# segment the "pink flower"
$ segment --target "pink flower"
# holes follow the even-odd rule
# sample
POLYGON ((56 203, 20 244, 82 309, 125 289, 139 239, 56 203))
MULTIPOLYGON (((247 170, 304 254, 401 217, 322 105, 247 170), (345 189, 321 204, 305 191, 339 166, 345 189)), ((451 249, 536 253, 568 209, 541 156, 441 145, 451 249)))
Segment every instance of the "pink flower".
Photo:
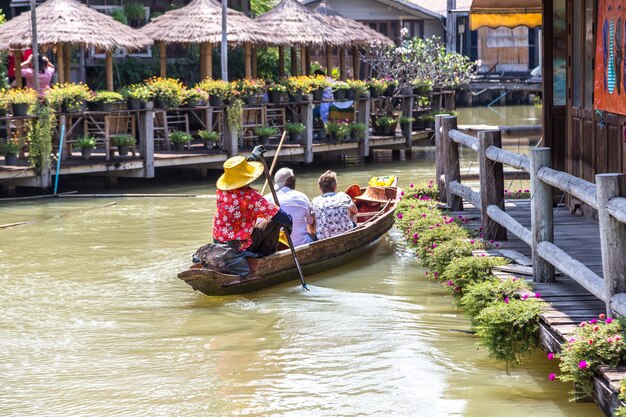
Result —
POLYGON ((403 214, 402 213, 398 213, 397 217, 398 219, 402 219, 403 218, 403 214))
POLYGON ((439 275, 437 271, 436 271, 433 273, 436 278, 438 275, 439 275))
POLYGON ((597 323, 597 320, 596 319, 592 319, 588 322, 591 324, 593 324, 597 323))
POLYGON ((600 319, 602 320, 606 319, 606 315, 603 313, 602 312, 599 316, 600 319))
POLYGON ((492 244, 495 242, 492 238, 490 241, 491 245, 492 244))
POLYGON ((600 330, 600 327, 598 326, 594 326, 593 331, 596 332, 600 330))
POLYGON ((507 304, 509 303, 509 298, 507 297, 504 299, 504 303, 507 304))
POLYGON ((429 274, 429 273, 427 270, 425 273, 425 276, 428 276, 429 274))
POLYGON ((437 244, 435 243, 433 243, 432 246, 433 249, 437 247, 437 244))
POLYGON ((610 343, 614 342, 613 341, 613 338, 609 337, 608 339, 607 337, 607 342, 610 343))
POLYGON ((414 188, 414 184, 412 182, 409 186, 410 188, 414 188))
POLYGON ((586 361, 585 360, 581 360, 583 361, 580 361, 578 365, 579 369, 583 370, 587 368, 588 365, 586 361))
POLYGON ((474 239, 470 240, 470 244, 472 244, 472 245, 476 242, 473 240, 474 239))
POLYGON ((535 293, 535 298, 540 298, 541 296, 541 294, 539 293, 535 293))
POLYGON ((555 373, 551 373, 549 376, 549 380, 552 381, 554 381, 556 377, 555 373))
POLYGON ((450 280, 446 282, 446 284, 451 287, 454 286, 454 281, 450 280))
POLYGON ((612 323, 613 319, 611 318, 607 318, 606 320, 606 324, 608 324, 612 323))
POLYGON ((403 191, 401 191, 401 196, 404 196, 405 192, 403 191))
POLYGON ((549 352, 547 356, 548 360, 553 360, 554 358, 554 353, 551 352, 550 354, 549 352))
POLYGON ((425 212, 423 215, 422 213, 422 218, 425 218, 426 216, 425 212))
POLYGON ((584 321, 580 323, 579 326, 579 327, 583 327, 586 326, 587 322, 584 321))
POLYGON ((588 344, 590 345, 594 345, 592 344, 594 343, 592 339, 590 339, 589 341, 588 339, 588 344))
POLYGON ((575 338, 571 338, 569 341, 570 344, 575 342, 577 340, 575 338))
POLYGON ((521 298, 524 300, 527 300, 529 296, 528 294, 523 294, 525 295, 521 298))
POLYGON ((615 341, 619 341, 622 340, 622 337, 619 335, 615 335, 614 338, 615 341))

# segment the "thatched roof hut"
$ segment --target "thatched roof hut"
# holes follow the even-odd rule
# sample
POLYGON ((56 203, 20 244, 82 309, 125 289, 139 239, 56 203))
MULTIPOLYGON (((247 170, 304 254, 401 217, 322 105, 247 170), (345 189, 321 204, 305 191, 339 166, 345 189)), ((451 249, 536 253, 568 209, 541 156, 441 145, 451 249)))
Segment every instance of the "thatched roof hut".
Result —
POLYGON ((392 40, 371 28, 355 20, 345 17, 330 6, 326 0, 322 0, 320 4, 313 11, 320 14, 325 21, 330 25, 343 32, 353 46, 366 46, 374 43, 393 44, 392 40))
POLYGON ((344 46, 350 44, 350 40, 341 29, 330 24, 318 14, 311 11, 295 0, 282 0, 275 8, 260 16, 255 20, 261 25, 271 32, 280 34, 283 39, 282 45, 313 46, 344 46))
MULTIPOLYGON (((37 33, 39 46, 44 48, 64 44, 91 47, 109 51, 119 48, 129 50, 140 49, 153 43, 150 39, 130 27, 116 21, 111 17, 75 0, 48 0, 36 8, 37 20, 37 33)), ((0 50, 6 50, 10 48, 25 48, 31 46, 31 21, 30 12, 25 12, 0 26, 0 50)))

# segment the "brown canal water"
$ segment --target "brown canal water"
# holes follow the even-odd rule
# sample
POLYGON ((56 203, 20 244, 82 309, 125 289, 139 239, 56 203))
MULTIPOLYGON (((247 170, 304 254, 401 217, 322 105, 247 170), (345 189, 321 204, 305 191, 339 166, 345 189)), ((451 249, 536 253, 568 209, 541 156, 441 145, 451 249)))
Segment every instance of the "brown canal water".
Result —
MULTIPOLYGON (((397 231, 392 230, 369 256, 327 272, 307 277, 312 291, 302 292, 296 281, 248 295, 212 298, 194 292, 175 275, 189 264, 190 253, 210 238, 210 220, 214 211, 214 199, 208 198, 115 198, 24 202, 0 206, 0 224, 32 220, 31 224, 0 230, 0 415, 7 416, 412 416, 556 416, 593 417, 601 415, 595 405, 568 403, 569 385, 547 380, 558 367, 539 352, 507 376, 503 366, 475 348, 475 339, 465 332, 470 325, 437 283, 429 281, 397 231), (118 205, 101 207, 112 201, 118 205)), ((418 160, 339 168, 341 186, 366 181, 371 175, 399 174, 402 184, 433 177, 433 149, 426 147, 417 149, 418 160)), ((215 193, 214 181, 135 188, 130 191, 215 193)), ((321 167, 297 171, 299 188, 313 196, 321 167)), ((535 114, 534 108, 514 108, 519 111, 535 114)), ((528 124, 517 120, 506 124, 528 124)))

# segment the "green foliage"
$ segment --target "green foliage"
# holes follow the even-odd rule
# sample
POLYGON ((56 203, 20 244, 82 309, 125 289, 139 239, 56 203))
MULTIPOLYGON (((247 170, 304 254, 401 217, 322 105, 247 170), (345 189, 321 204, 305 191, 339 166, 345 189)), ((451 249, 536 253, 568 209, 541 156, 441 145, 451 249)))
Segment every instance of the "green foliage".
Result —
POLYGON ((251 11, 256 17, 270 10, 275 7, 279 0, 251 0, 250 3, 251 11))
MULTIPOLYGON (((618 398, 622 403, 626 403, 626 378, 620 381, 620 391, 618 397, 618 398)), ((622 405, 620 405, 614 412, 614 417, 626 417, 626 406, 622 405)))
POLYGON ((169 136, 170 140, 174 143, 181 143, 185 144, 190 142, 192 139, 191 135, 185 132, 179 131, 174 131, 169 134, 169 136))
POLYGON ((0 155, 17 155, 22 147, 17 143, 12 141, 2 142, 0 140, 0 155))
POLYGON ((280 132, 276 128, 268 126, 262 126, 254 128, 254 131, 255 135, 262 137, 267 137, 276 135, 280 132))
POLYGON ((136 141, 134 137, 130 135, 119 135, 121 136, 116 136, 112 138, 112 142, 114 145, 119 147, 124 146, 130 146, 134 145, 136 141))
POLYGON ((541 302, 531 299, 525 301, 512 299, 507 302, 495 302, 490 304, 477 315, 475 321, 475 331, 479 338, 478 344, 488 350, 491 357, 506 363, 508 373, 509 367, 518 367, 524 356, 529 354, 532 349, 538 345, 539 327, 539 316, 541 312, 541 302))
POLYGON ((115 8, 110 12, 110 16, 116 21, 123 24, 128 24, 127 16, 125 15, 124 10, 123 8, 115 8))
POLYGON ((66 107, 68 111, 79 111, 86 100, 92 96, 92 92, 87 85, 80 83, 66 83, 62 84, 56 84, 46 91, 46 98, 49 104, 56 110, 60 110, 62 106, 66 107))
POLYGON ((614 367, 623 362, 626 357, 626 345, 624 341, 624 324, 611 318, 605 319, 603 314, 601 319, 581 322, 574 334, 573 338, 564 344, 558 357, 560 361, 559 366, 561 373, 558 377, 561 381, 574 383, 578 392, 572 393, 576 399, 580 396, 584 397, 590 395, 593 391, 593 377, 596 367, 600 365, 608 365, 614 367))
POLYGON ((456 259, 471 256, 472 250, 477 249, 474 244, 463 238, 449 240, 442 243, 432 250, 429 256, 425 257, 422 262, 429 270, 438 274, 442 274, 444 270, 450 263, 455 261, 456 259))
POLYGON ((475 283, 468 286, 464 289, 464 294, 460 300, 459 305, 465 314, 474 319, 484 309, 493 302, 503 302, 508 298, 509 300, 515 298, 518 293, 530 290, 530 285, 523 279, 512 278, 501 280, 493 277, 481 282, 475 283))
POLYGON ((432 255, 433 251, 439 246, 446 242, 454 240, 455 241, 463 240, 469 238, 468 232, 457 224, 455 223, 445 223, 442 217, 439 222, 429 226, 419 234, 419 240, 416 247, 417 254, 421 261, 425 262, 427 257, 432 255))
POLYGON ((402 124, 409 124, 415 121, 415 118, 408 116, 401 116, 399 119, 399 123, 402 124))
POLYGON ((480 257, 472 256, 465 257, 456 259, 446 267, 442 275, 442 279, 446 282, 451 282, 449 286, 459 290, 454 292, 459 296, 463 295, 466 288, 473 284, 490 280, 493 276, 491 271, 494 266, 498 266, 505 265, 509 263, 507 259, 499 257, 492 257, 482 256, 480 257))
POLYGON ((204 141, 209 142, 218 142, 220 139, 220 134, 219 132, 203 130, 200 130, 197 132, 199 137, 204 141))
POLYGON ((91 149, 95 148, 96 143, 96 139, 94 137, 88 136, 83 136, 78 138, 75 144, 76 147, 80 149, 91 149))
POLYGON ((45 168, 47 168, 50 162, 52 150, 52 132, 56 125, 56 117, 54 111, 48 106, 38 104, 35 108, 34 114, 38 117, 32 123, 28 136, 30 145, 29 150, 29 162, 39 176, 45 168))
POLYGON ((128 20, 141 21, 145 20, 145 9, 142 4, 138 3, 130 2, 132 3, 126 3, 123 8, 123 12, 128 20))
POLYGON ((109 91, 97 91, 87 100, 91 102, 110 103, 115 103, 122 102, 124 99, 120 93, 109 91))
POLYGON ((387 116, 383 116, 381 117, 377 117, 375 122, 377 126, 382 127, 387 127, 392 125, 397 122, 397 119, 393 117, 387 116))
POLYGON ((301 123, 290 123, 285 126, 285 128, 288 133, 301 133, 305 130, 305 126, 301 123))
POLYGON ((361 139, 364 138, 365 131, 367 126, 363 123, 358 122, 354 122, 349 124, 351 132, 355 134, 357 139, 361 139))

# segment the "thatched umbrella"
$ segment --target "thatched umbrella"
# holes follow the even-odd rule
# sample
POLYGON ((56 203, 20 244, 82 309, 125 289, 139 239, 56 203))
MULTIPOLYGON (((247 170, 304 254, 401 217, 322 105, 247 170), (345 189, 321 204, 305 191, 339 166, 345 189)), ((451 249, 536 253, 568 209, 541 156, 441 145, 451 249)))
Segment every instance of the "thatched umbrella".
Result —
MULTIPOLYGON (((282 45, 292 45, 292 54, 291 66, 293 75, 297 70, 297 62, 294 58, 295 54, 295 46, 301 46, 302 56, 303 72, 308 72, 309 67, 306 63, 306 49, 311 46, 344 46, 350 44, 349 38, 338 28, 328 23, 318 14, 312 12, 295 0, 282 0, 275 8, 260 16, 255 20, 260 24, 274 33, 280 33, 284 40, 282 45)), ((284 51, 281 46, 279 53, 279 61, 281 76, 284 70, 284 51)))
MULTIPOLYGON (((48 0, 36 8, 38 40, 38 46, 45 48, 55 48, 57 57, 59 82, 69 81, 69 69, 70 47, 74 45, 88 47, 93 47, 106 51, 107 88, 113 90, 112 63, 112 51, 119 48, 130 50, 139 49, 152 44, 151 40, 137 31, 123 24, 116 21, 111 17, 75 0, 48 0)), ((25 12, 0 26, 0 50, 30 47, 32 43, 30 19, 30 12, 25 12)), ((20 55, 16 54, 16 67, 19 68, 20 55)))
MULTIPOLYGON (((181 8, 170 11, 156 18, 139 30, 159 44, 161 59, 161 75, 165 76, 166 51, 165 46, 170 43, 187 44, 200 44, 201 64, 201 77, 211 76, 212 60, 212 46, 221 42, 222 26, 221 5, 213 0, 195 0, 181 8)), ((227 38, 230 45, 244 45, 245 55, 246 77, 251 78, 251 62, 250 58, 251 44, 260 45, 277 44, 278 35, 261 26, 240 12, 229 9, 227 19, 228 25, 227 38)))
MULTIPOLYGON (((355 78, 358 78, 358 69, 360 66, 360 57, 358 49, 359 46, 365 47, 374 43, 393 44, 392 40, 378 32, 363 24, 350 18, 346 18, 330 6, 326 0, 322 0, 320 4, 313 11, 320 14, 325 21, 330 25, 344 32, 344 34, 350 41, 352 45, 353 61, 353 69, 355 78)), ((340 70, 343 78, 345 72, 345 54, 343 48, 340 51, 340 70)), ((331 56, 328 52, 326 55, 327 64, 327 68, 331 67, 330 60, 331 56)))

